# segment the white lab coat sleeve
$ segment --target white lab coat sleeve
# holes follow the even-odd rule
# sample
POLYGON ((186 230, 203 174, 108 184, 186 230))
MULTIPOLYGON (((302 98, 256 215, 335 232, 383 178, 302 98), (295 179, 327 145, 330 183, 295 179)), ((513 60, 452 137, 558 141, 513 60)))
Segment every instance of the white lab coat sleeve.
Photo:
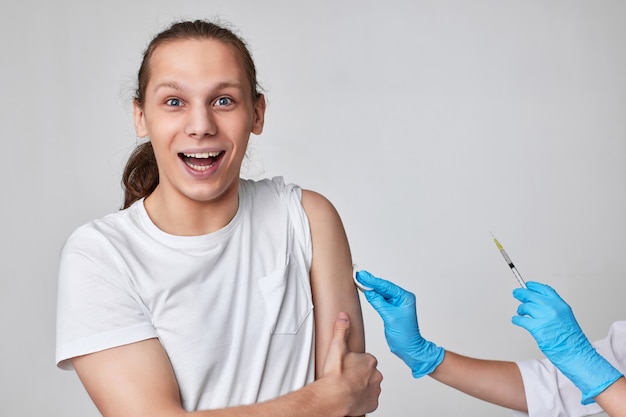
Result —
MULTIPOLYGON (((596 403, 581 405, 582 392, 572 383, 547 359, 516 362, 522 375, 529 413, 514 411, 514 417, 528 416, 533 417, 578 417, 594 415, 603 411, 596 403)), ((623 374, 626 370, 626 321, 619 321, 612 324, 607 337, 593 344, 597 351, 623 374)))

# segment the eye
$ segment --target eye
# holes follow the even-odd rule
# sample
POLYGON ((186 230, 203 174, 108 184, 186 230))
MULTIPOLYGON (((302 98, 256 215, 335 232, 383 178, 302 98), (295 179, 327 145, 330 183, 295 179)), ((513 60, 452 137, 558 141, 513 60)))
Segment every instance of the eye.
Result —
POLYGON ((180 99, 175 98, 171 98, 166 101, 166 105, 170 106, 171 107, 178 107, 182 105, 182 103, 180 99))
POLYGON ((215 105, 218 106, 226 106, 233 103, 233 101, 231 98, 227 97, 220 97, 216 100, 215 105))

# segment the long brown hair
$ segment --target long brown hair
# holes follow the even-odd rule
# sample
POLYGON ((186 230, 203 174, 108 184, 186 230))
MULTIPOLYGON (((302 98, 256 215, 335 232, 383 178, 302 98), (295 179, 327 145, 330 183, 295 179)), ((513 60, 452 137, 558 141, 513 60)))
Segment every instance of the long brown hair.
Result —
MULTIPOLYGON (((260 95, 255 65, 250 53, 244 41, 231 30, 212 22, 201 20, 178 22, 156 35, 149 44, 144 53, 142 62, 138 73, 137 86, 134 99, 138 106, 143 107, 146 89, 150 78, 150 60, 155 50, 160 46, 169 42, 194 39, 198 40, 209 39, 219 40, 233 49, 239 59, 249 81, 254 102, 260 95)), ((124 193, 124 203, 123 208, 127 208, 139 199, 149 196, 154 190, 159 182, 158 168, 151 143, 148 141, 137 146, 131 154, 127 162, 123 173, 122 182, 124 193)))

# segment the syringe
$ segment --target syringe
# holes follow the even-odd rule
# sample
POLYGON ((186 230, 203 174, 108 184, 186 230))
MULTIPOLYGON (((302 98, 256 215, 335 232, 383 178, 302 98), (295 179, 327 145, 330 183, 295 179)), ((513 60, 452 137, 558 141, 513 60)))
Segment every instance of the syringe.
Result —
POLYGON ((509 266, 515 277, 522 288, 526 288, 526 286, 525 282, 510 258, 498 240, 492 235, 492 236, 497 247, 502 255, 509 266))

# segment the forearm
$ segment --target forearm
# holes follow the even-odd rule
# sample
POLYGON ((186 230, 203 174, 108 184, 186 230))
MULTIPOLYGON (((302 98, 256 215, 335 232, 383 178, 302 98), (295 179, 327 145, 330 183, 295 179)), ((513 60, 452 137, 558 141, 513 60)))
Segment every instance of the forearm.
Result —
POLYGON ((246 417, 252 416, 267 417, 344 417, 348 412, 349 407, 338 396, 329 385, 322 381, 317 381, 298 390, 285 395, 276 399, 250 405, 225 408, 223 409, 191 412, 180 415, 172 415, 171 417, 246 417))
POLYGON ((611 385, 604 391, 595 398, 596 403, 601 406, 606 413, 611 417, 626 417, 626 379, 622 377, 611 385))
MULTIPOLYGON (((187 413, 182 406, 177 382, 166 354, 158 340, 150 339, 145 341, 130 344, 79 357, 73 358, 72 363, 92 399, 104 417, 132 417, 136 416, 167 417, 237 417, 242 416, 293 417, 342 417, 349 414, 356 415, 375 409, 380 388, 380 377, 375 368, 375 359, 370 355, 333 350, 333 365, 324 377, 298 390, 272 400, 252 405, 187 413)), ((337 327, 341 343, 346 344, 343 335, 348 333, 349 320, 342 327, 337 327)))
POLYGON ((483 360, 463 356, 446 350, 443 362, 429 375, 436 380, 467 394, 482 400, 508 408, 527 412, 527 406, 523 382, 520 371, 515 363, 505 361, 483 360))
POLYGON ((336 383, 336 381, 323 379, 313 382, 300 389, 271 400, 248 405, 188 412, 183 409, 178 395, 168 390, 158 391, 160 394, 149 401, 142 401, 141 398, 147 399, 150 395, 146 393, 138 398, 128 390, 130 396, 118 395, 115 400, 109 401, 100 397, 98 393, 90 392, 103 417, 130 417, 134 416, 169 417, 303 417, 345 417, 355 405, 349 402, 352 397, 345 387, 336 383))

